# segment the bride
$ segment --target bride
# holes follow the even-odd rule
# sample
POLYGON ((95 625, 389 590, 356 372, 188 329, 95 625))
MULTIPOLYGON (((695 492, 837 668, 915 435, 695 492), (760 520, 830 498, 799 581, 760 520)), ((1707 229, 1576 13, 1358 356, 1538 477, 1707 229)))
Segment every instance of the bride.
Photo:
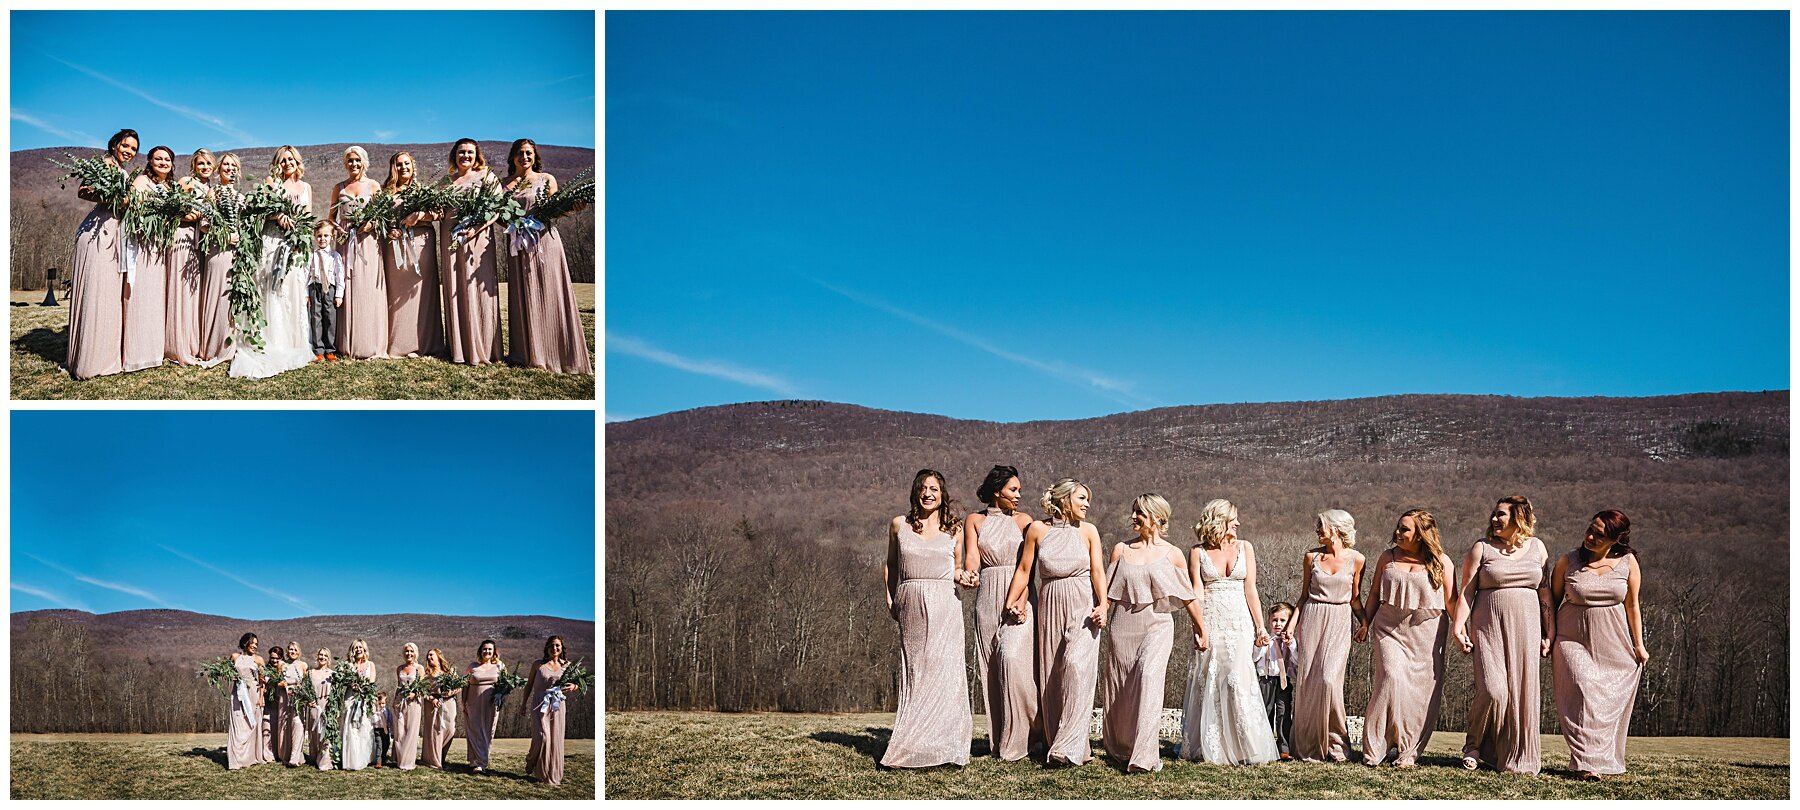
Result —
POLYGON ((1278 748, 1265 711, 1253 662, 1253 647, 1271 643, 1264 630, 1255 578, 1255 554, 1249 543, 1237 538, 1237 509, 1226 499, 1214 499, 1206 504, 1195 530, 1200 542, 1190 552, 1191 581, 1203 584, 1203 615, 1210 647, 1195 652, 1186 691, 1180 755, 1183 759, 1229 764, 1260 764, 1277 760, 1278 748))
MULTIPOLYGON (((236 353, 228 370, 231 377, 264 378, 307 365, 312 360, 306 311, 307 295, 305 272, 291 269, 283 242, 272 228, 265 228, 262 238, 262 257, 257 273, 257 284, 262 293, 266 324, 262 333, 264 347, 259 351, 246 345, 241 331, 234 329, 236 353)), ((305 169, 298 149, 284 145, 275 152, 268 180, 280 183, 287 196, 309 211, 313 208, 311 186, 302 180, 305 169)), ((275 224, 284 231, 295 226, 286 215, 280 215, 275 224)))
MULTIPOLYGON (((342 770, 360 770, 374 761, 374 733, 373 706, 368 706, 362 698, 348 698, 345 703, 342 724, 342 770)), ((376 669, 369 657, 367 642, 362 639, 356 639, 351 644, 349 656, 353 667, 359 675, 372 681, 375 677, 376 669)))

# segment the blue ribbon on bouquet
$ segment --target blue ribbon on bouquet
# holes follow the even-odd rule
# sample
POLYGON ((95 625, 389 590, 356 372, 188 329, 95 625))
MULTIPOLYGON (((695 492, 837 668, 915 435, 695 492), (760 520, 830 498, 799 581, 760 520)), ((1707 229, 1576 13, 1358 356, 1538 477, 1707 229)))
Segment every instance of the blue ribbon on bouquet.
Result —
POLYGON ((560 685, 552 685, 545 693, 537 709, 538 714, 547 714, 563 707, 566 697, 560 685))
POLYGON ((509 225, 506 232, 510 240, 512 256, 534 252, 542 235, 547 229, 547 225, 534 217, 526 216, 509 225))

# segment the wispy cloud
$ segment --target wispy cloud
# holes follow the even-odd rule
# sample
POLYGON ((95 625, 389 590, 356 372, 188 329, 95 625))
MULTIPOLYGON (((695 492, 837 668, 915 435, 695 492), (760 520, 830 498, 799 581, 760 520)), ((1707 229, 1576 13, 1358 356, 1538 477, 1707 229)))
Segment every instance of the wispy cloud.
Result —
POLYGON ((155 105, 171 111, 223 133, 236 140, 239 146, 256 145, 259 141, 255 137, 235 127, 216 115, 154 97, 138 88, 90 68, 41 52, 46 57, 93 78, 140 97, 155 105))
POLYGON ((794 386, 777 376, 716 360, 701 360, 686 358, 653 346, 641 340, 606 332, 606 349, 646 360, 679 370, 764 389, 792 398, 800 397, 794 386))
POLYGON ((102 142, 90 134, 76 130, 66 130, 55 126, 37 117, 14 108, 11 112, 11 120, 18 121, 38 129, 69 141, 70 145, 98 148, 102 148, 102 142))
POLYGON ((103 580, 78 572, 56 563, 49 561, 26 552, 21 552, 26 556, 80 582, 134 596, 164 608, 178 609, 176 605, 171 604, 151 592, 128 584, 103 580))
POLYGON ((838 287, 814 278, 815 284, 865 306, 882 311, 916 325, 938 333, 1001 359, 1033 370, 1059 380, 1089 387, 1112 401, 1133 408, 1151 407, 1157 404, 1137 394, 1130 383, 1060 361, 1048 361, 1015 353, 994 345, 983 339, 932 319, 899 308, 859 293, 838 287))
POLYGON ((385 142, 391 141, 398 133, 392 130, 374 130, 372 133, 376 141, 385 142))
POLYGON ((10 589, 46 600, 59 607, 69 609, 91 612, 89 608, 78 600, 68 599, 48 590, 18 582, 13 582, 10 589))
POLYGON ((318 614, 318 609, 311 604, 295 596, 257 584, 165 545, 158 544, 159 547, 171 554, 227 578, 244 586, 263 593, 306 611, 310 614, 318 614))
POLYGON ((523 85, 528 88, 538 88, 545 87, 577 79, 592 77, 593 73, 577 73, 556 78, 523 85))

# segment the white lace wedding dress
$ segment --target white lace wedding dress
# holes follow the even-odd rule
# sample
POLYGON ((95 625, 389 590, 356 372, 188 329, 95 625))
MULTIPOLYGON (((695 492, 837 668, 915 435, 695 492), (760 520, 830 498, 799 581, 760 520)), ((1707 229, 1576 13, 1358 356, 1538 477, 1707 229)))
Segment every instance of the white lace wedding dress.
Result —
MULTIPOLYGON (((369 765, 373 760, 374 737, 373 708, 360 699, 351 698, 346 701, 341 725, 342 731, 342 770, 359 770, 369 765)), ((372 663, 365 661, 361 666, 353 665, 364 678, 374 680, 375 669, 372 663)))
POLYGON ((1253 660, 1256 629, 1245 600, 1244 544, 1241 540, 1229 576, 1219 573, 1203 550, 1200 556, 1203 610, 1209 645, 1207 651, 1196 651, 1190 669, 1185 698, 1180 757, 1185 759, 1226 764, 1261 764, 1278 759, 1277 744, 1264 707, 1253 660))
MULTIPOLYGON (((306 275, 304 262, 297 269, 284 269, 278 264, 285 255, 282 250, 277 227, 271 224, 265 227, 262 239, 262 256, 257 272, 257 283, 262 292, 264 313, 267 322, 262 332, 264 347, 259 351, 251 349, 237 329, 233 328, 233 341, 236 351, 228 372, 230 377, 264 378, 307 365, 313 358, 309 336, 306 275)), ((309 189, 295 200, 310 209, 311 202, 309 189)))

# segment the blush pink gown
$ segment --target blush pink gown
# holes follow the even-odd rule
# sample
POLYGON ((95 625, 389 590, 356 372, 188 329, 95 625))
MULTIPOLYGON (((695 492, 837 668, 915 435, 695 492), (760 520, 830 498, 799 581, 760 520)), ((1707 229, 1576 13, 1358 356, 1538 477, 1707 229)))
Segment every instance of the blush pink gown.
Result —
POLYGON ((262 737, 262 708, 256 705, 258 692, 255 686, 260 677, 260 670, 252 656, 240 652, 233 656, 233 664, 240 678, 230 697, 228 742, 227 747, 228 769, 235 770, 265 761, 259 753, 262 737))
MULTIPOLYGON (((400 770, 411 770, 415 768, 419 752, 421 724, 424 708, 419 700, 410 698, 396 702, 390 702, 393 716, 392 741, 395 762, 400 770)), ((416 665, 411 673, 401 673, 396 676, 400 686, 410 685, 422 675, 423 667, 416 665)))
POLYGON ((566 705, 549 712, 538 711, 545 692, 554 688, 562 672, 547 662, 535 666, 529 685, 527 710, 532 724, 530 741, 526 758, 526 770, 529 775, 551 785, 560 785, 563 770, 565 725, 567 710, 566 705))
POLYGON ((1625 750, 1630 717, 1644 667, 1636 659, 1624 602, 1628 590, 1630 566, 1637 564, 1633 554, 1617 558, 1610 570, 1601 572, 1585 568, 1578 550, 1567 554, 1562 603, 1558 606, 1556 642, 1553 646, 1553 685, 1561 729, 1570 750, 1572 770, 1604 774, 1625 773, 1625 750))
POLYGON ((1175 622, 1171 614, 1196 598, 1185 567, 1177 567, 1164 555, 1144 565, 1134 564, 1121 559, 1115 561, 1108 574, 1110 610, 1108 622, 1108 663, 1103 695, 1102 743, 1107 755, 1130 771, 1162 771, 1160 732, 1167 667, 1175 639, 1175 622))
POLYGON ((1098 675, 1101 629, 1088 617, 1095 607, 1088 548, 1079 527, 1064 522, 1053 523, 1038 545, 1035 564, 1038 579, 1037 654, 1040 716, 1048 746, 1047 759, 1081 765, 1091 758, 1090 726, 1098 675))
POLYGON ((331 687, 330 678, 331 672, 327 669, 314 669, 308 673, 318 700, 308 711, 307 726, 310 753, 318 770, 325 771, 334 769, 333 757, 329 742, 325 732, 325 714, 331 687))
MULTIPOLYGON (((593 374, 582 322, 571 284, 563 242, 554 224, 546 222, 547 228, 528 251, 503 235, 498 241, 498 249, 506 258, 508 270, 508 362, 514 365, 545 369, 556 373, 593 374)), ((542 172, 532 185, 512 192, 511 196, 528 209, 538 191, 545 189, 554 177, 542 172)))
POLYGON ((501 671, 499 664, 471 664, 468 670, 469 683, 465 688, 463 694, 467 759, 471 767, 487 768, 497 715, 493 691, 501 671))
POLYGON ((1043 737, 1038 715, 1038 696, 1035 675, 1035 588, 1028 592, 1026 619, 1014 624, 1005 616, 1004 603, 1018 560, 1024 535, 1012 516, 997 508, 989 508, 977 529, 981 583, 976 597, 975 640, 977 679, 983 689, 991 752, 1002 760, 1015 761, 1025 758, 1033 747, 1042 748, 1043 737))
MULTIPOLYGON (((443 220, 444 230, 440 242, 441 257, 438 266, 442 276, 446 339, 450 361, 474 365, 502 362, 498 299, 499 295, 494 227, 485 228, 459 248, 452 248, 451 232, 456 222, 452 214, 443 220)), ((464 177, 455 183, 457 188, 466 189, 492 177, 491 171, 464 177)))
POLYGON ((124 372, 123 345, 125 275, 123 271, 125 244, 121 220, 111 209, 97 203, 78 227, 70 270, 72 286, 69 301, 69 318, 66 367, 73 378, 79 380, 124 372))
POLYGON ((388 355, 393 357, 440 356, 446 352, 437 230, 433 223, 423 223, 402 230, 400 239, 386 242, 382 254, 388 301, 388 355))
POLYGON ((1535 774, 1540 770, 1541 750, 1539 731, 1541 690, 1539 669, 1542 626, 1538 588, 1544 583, 1547 553, 1540 539, 1532 538, 1516 557, 1505 557, 1487 541, 1479 541, 1469 635, 1473 645, 1474 690, 1463 753, 1502 771, 1535 774))
MULTIPOLYGON (((375 234, 350 233, 344 218, 340 216, 338 224, 340 233, 347 235, 341 248, 345 275, 344 304, 338 315, 338 352, 340 356, 358 359, 373 359, 386 357, 389 342, 388 319, 389 306, 386 277, 382 264, 382 251, 379 240, 375 234)), ((346 193, 339 196, 340 209, 348 199, 367 201, 367 196, 346 193)))
POLYGON ((972 724, 965 665, 962 605, 953 579, 955 538, 934 526, 925 528, 933 536, 925 537, 903 524, 898 531, 900 580, 894 596, 894 611, 899 624, 900 647, 899 698, 893 729, 880 763, 889 768, 920 768, 946 764, 965 765, 969 758, 972 724))
POLYGON ((1341 762, 1349 759, 1347 716, 1344 701, 1344 684, 1352 637, 1352 595, 1357 555, 1352 551, 1343 558, 1337 573, 1327 573, 1319 561, 1321 554, 1311 554, 1311 574, 1306 599, 1295 618, 1299 629, 1295 639, 1297 656, 1293 698, 1294 710, 1291 744, 1296 760, 1341 762))

